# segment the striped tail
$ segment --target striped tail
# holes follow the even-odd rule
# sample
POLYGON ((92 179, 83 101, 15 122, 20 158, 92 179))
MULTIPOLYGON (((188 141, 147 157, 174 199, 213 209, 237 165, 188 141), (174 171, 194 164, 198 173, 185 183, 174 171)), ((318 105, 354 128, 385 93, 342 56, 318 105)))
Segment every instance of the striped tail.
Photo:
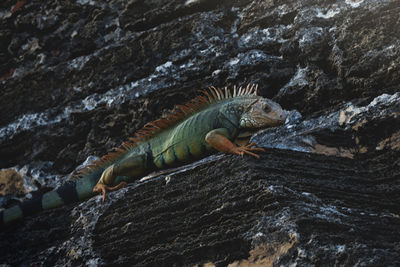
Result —
POLYGON ((21 219, 27 216, 35 214, 43 210, 54 208, 76 202, 89 198, 95 194, 92 191, 100 177, 103 169, 101 169, 82 177, 84 178, 69 181, 60 187, 33 199, 22 203, 0 212, 0 226, 8 224, 21 219))

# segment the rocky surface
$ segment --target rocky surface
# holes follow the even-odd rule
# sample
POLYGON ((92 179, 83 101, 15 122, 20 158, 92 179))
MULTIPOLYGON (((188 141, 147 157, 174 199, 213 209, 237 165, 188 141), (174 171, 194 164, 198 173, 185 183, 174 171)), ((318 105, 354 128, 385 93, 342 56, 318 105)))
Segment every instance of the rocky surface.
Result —
POLYGON ((355 0, 327 1, 319 0, 215 1, 203 0, 169 1, 113 0, 41 1, 7 0, 0 3, 0 178, 1 206, 6 207, 20 200, 55 187, 69 178, 69 174, 90 156, 100 156, 130 136, 148 121, 155 119, 168 109, 193 97, 197 90, 211 85, 220 86, 258 82, 260 94, 274 99, 290 112, 286 125, 257 134, 253 139, 268 150, 259 160, 222 155, 212 156, 203 161, 162 174, 156 174, 111 195, 109 201, 103 205, 97 196, 85 202, 41 213, 0 232, 0 264, 79 265, 125 264, 143 266, 166 265, 247 266, 252 264, 265 265, 344 265, 395 266, 400 264, 399 202, 400 100, 399 90, 400 78, 400 3, 395 0, 355 0))

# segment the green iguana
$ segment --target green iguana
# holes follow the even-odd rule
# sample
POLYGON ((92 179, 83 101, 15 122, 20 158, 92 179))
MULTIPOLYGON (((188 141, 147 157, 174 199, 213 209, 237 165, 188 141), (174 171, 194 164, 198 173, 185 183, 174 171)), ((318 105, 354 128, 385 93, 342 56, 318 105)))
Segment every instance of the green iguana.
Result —
POLYGON ((263 152, 263 148, 257 148, 254 143, 248 144, 248 138, 243 146, 235 145, 235 140, 246 132, 280 125, 284 123, 286 116, 280 105, 270 100, 257 95, 257 86, 249 85, 245 88, 238 88, 234 87, 232 92, 227 88, 221 89, 213 87, 202 91, 203 94, 183 105, 178 105, 167 115, 162 118, 147 124, 140 130, 127 142, 123 143, 121 148, 116 148, 97 161, 83 169, 79 175, 80 179, 71 180, 60 187, 41 196, 0 212, 0 224, 6 224, 43 210, 60 206, 91 197, 95 194, 102 193, 104 202, 107 192, 119 189, 127 183, 155 170, 167 168, 195 160, 206 156, 213 151, 220 151, 225 153, 242 155, 247 154, 258 158, 257 152, 263 152))

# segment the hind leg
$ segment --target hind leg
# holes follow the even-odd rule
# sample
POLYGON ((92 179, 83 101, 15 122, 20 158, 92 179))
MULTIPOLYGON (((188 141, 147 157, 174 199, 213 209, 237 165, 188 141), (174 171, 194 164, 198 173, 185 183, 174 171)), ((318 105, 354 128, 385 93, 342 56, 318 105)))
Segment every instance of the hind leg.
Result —
POLYGON ((146 160, 145 155, 136 155, 134 156, 128 157, 120 161, 113 164, 103 171, 101 177, 96 185, 93 189, 93 192, 97 193, 101 193, 103 196, 103 202, 106 198, 107 191, 113 191, 118 190, 126 185, 127 183, 126 181, 133 177, 142 176, 145 172, 145 166, 146 160), (119 180, 119 183, 115 185, 116 180, 119 180), (117 177, 122 178, 120 179, 116 179, 117 177))

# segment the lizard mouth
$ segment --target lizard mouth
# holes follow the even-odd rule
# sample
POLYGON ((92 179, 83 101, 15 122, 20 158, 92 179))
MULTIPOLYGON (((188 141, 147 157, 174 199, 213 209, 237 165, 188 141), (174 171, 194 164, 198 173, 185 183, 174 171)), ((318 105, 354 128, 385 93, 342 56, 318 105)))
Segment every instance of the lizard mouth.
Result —
POLYGON ((282 110, 281 114, 276 116, 274 119, 276 121, 276 125, 281 125, 285 124, 287 117, 287 112, 283 110, 282 110))

